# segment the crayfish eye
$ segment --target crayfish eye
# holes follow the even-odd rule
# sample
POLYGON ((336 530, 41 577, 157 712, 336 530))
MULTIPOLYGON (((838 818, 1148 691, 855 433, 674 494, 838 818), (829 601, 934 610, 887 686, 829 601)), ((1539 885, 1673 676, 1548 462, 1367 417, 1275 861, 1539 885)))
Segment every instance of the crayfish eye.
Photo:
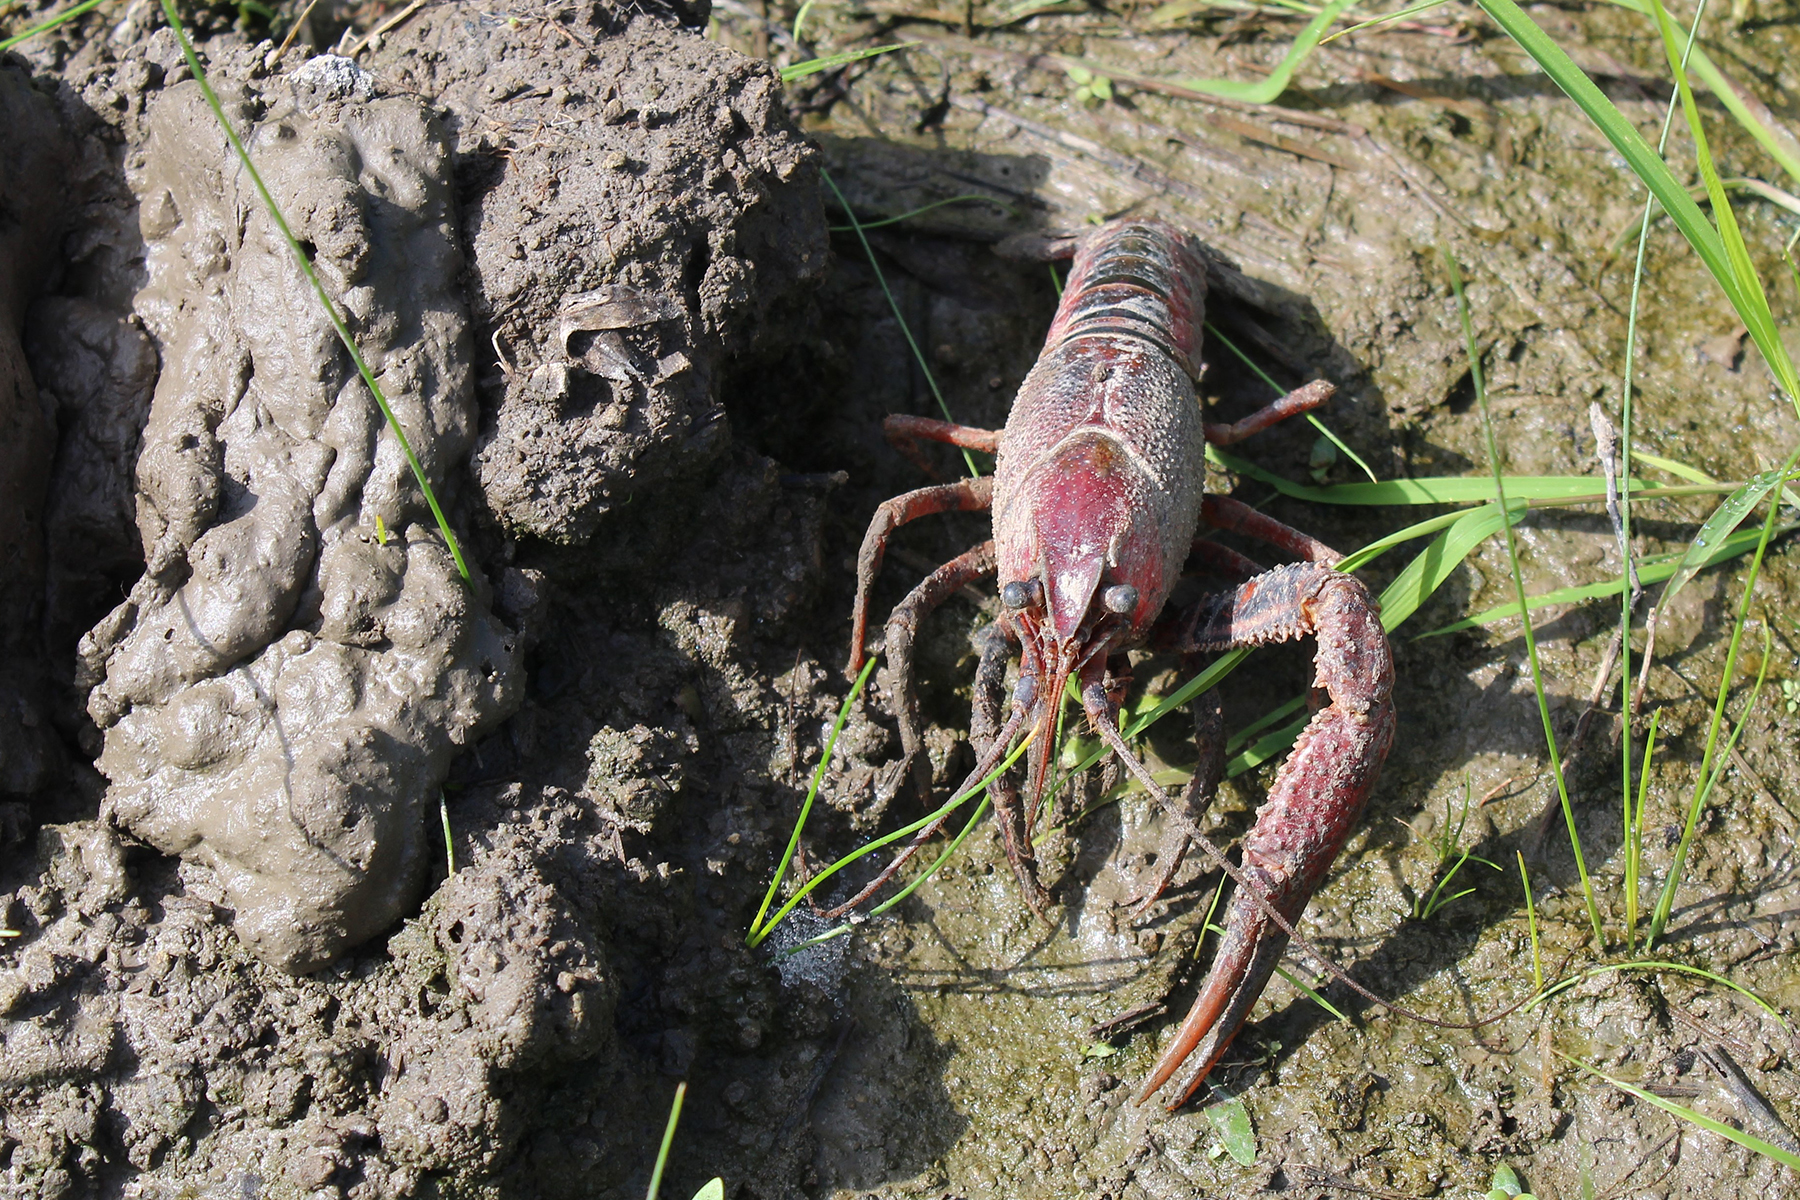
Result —
POLYGON ((1041 605, 1043 593, 1042 583, 1035 579, 1025 581, 1014 581, 1006 584, 1001 591, 1001 602, 1007 609, 1018 610, 1041 605))
POLYGON ((1138 605, 1138 590, 1131 584, 1116 584, 1106 588, 1101 597, 1104 608, 1113 613, 1123 615, 1132 612, 1138 605))

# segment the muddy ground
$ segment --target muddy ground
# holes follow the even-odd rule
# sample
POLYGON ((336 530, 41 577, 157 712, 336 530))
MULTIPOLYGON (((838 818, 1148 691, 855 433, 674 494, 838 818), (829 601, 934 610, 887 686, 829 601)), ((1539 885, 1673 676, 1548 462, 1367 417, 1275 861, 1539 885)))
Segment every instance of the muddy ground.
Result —
MULTIPOLYGON (((892 915, 792 956, 742 945, 842 698, 854 551, 875 504, 921 480, 879 437, 880 416, 937 406, 825 174, 865 220, 978 194, 869 234, 880 269, 959 421, 1000 424, 1056 305, 1050 272, 993 253, 1003 236, 1142 211, 1186 224, 1270 287, 1268 371, 1290 385, 1315 368, 1342 388, 1324 420, 1380 477, 1481 472, 1487 463, 1440 246, 1463 262, 1507 471, 1592 474, 1591 399, 1615 408, 1630 272, 1609 250, 1641 205, 1600 137, 1470 8, 1329 44, 1301 73, 1286 111, 1221 109, 1119 83, 1110 102, 1083 101, 1051 52, 1171 78, 1267 71, 1298 25, 1232 16, 1157 25, 1145 11, 813 9, 799 45, 786 8, 600 5, 514 12, 434 4, 373 41, 321 11, 287 52, 197 17, 210 71, 438 487, 472 576, 465 586, 393 440, 212 124, 154 7, 141 0, 29 44, 0 71, 4 412, 5 720, 0 726, 0 1162, 7 1196, 621 1196, 642 1194, 675 1082, 691 1083, 665 1195, 722 1174, 729 1195, 1473 1195, 1504 1161, 1543 1197, 1792 1195, 1792 1174, 1580 1074, 1565 1054, 1774 1140, 1782 1136, 1708 1063, 1727 1053, 1779 1115, 1800 1103, 1788 1030, 1730 990, 1672 973, 1606 973, 1476 1034, 1417 1025, 1325 985, 1345 1024, 1277 980, 1206 1095, 1175 1115, 1130 1100, 1195 985, 1194 942, 1214 879, 1195 862, 1138 925, 1125 910, 1162 837, 1142 794, 1097 808, 1040 848, 1057 905, 1043 922, 1022 905, 991 824, 892 915), (783 87, 763 64, 892 40, 912 49, 783 87), (1252 1164, 1223 1153, 1214 1117, 1240 1096, 1256 1137, 1252 1164), (1172 1012, 1103 1043, 1091 1025, 1165 999, 1172 1012)), ((1532 872, 1546 971, 1594 961, 1517 626, 1412 640, 1509 594, 1504 550, 1488 544, 1398 634, 1400 735, 1374 802, 1304 926, 1368 987, 1461 1020, 1529 993, 1530 941, 1517 875, 1466 865, 1467 894, 1425 919, 1447 807, 1482 795, 1461 845, 1532 872)), ((1660 956, 1713 970, 1793 1011, 1799 770, 1781 680, 1800 681, 1797 575, 1784 547, 1756 583, 1753 637, 1772 637, 1771 679, 1709 810, 1660 956)), ((1782 459, 1800 427, 1674 232, 1656 227, 1639 373, 1639 445, 1730 480, 1782 459)), ((1647 907, 1694 780, 1743 565, 1703 574, 1661 619, 1650 693, 1664 736, 1650 784, 1647 907)), ((846 724, 805 843, 815 865, 915 816, 880 686, 846 724)), ((955 597, 921 635, 923 697, 938 785, 965 771, 972 634, 994 618, 992 591, 955 597)), ((1627 12, 1533 9, 1643 130, 1661 118, 1658 52, 1627 12)), ((1614 951, 1622 913, 1615 701, 1586 727, 1570 765, 1571 797, 1614 951)), ((1568 745, 1617 618, 1612 604, 1549 609, 1537 625, 1558 737, 1568 745)), ((1599 511, 1542 509, 1519 527, 1528 589, 1587 583, 1618 571, 1618 549, 1599 511)), ((1793 16, 1754 5, 1709 45, 1782 121, 1800 125, 1793 16)), ((1306 506, 1242 481, 1237 494, 1347 550, 1419 518, 1419 510, 1306 506)), ((985 534, 976 516, 908 529, 889 558, 876 607, 985 534)), ((1225 688, 1237 730, 1306 686, 1306 650, 1261 651, 1225 688)), ((1360 473, 1296 422, 1242 448, 1266 470, 1345 483, 1360 473)), ((1216 347, 1204 391, 1227 417, 1264 402, 1266 385, 1216 347)), ((1639 507, 1639 553, 1685 545, 1705 501, 1639 507)), ((1207 821, 1221 839, 1245 829, 1269 768, 1229 781, 1207 821)), ((1752 202, 1741 218, 1767 280, 1795 218, 1752 202)), ((1768 174, 1752 143, 1718 123, 1725 174, 1768 174)), ((1180 731, 1157 729, 1148 745, 1170 767, 1193 761, 1180 731)), ((1800 298, 1778 281, 1771 298, 1789 328, 1800 298)), ((1366 572, 1383 586, 1407 559, 1392 553, 1366 572)), ((802 914, 775 949, 824 926, 802 914)), ((1173 683, 1151 658, 1140 685, 1173 683)))

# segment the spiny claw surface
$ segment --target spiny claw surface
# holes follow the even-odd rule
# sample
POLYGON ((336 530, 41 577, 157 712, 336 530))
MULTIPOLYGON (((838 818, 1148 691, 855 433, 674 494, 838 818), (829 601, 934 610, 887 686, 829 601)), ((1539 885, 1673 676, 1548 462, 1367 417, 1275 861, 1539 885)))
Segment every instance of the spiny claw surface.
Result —
POLYGON ((1362 816, 1394 734, 1392 656, 1379 622, 1379 611, 1360 581, 1329 568, 1303 563, 1265 573, 1197 615, 1187 634, 1188 648, 1213 648, 1316 634, 1315 683, 1332 697, 1299 737, 1244 843, 1241 874, 1254 889, 1239 885, 1228 908, 1224 937, 1194 1005, 1151 1075, 1138 1101, 1145 1102, 1188 1061, 1195 1065, 1168 1108, 1183 1105, 1218 1062, 1268 982, 1289 939, 1264 908, 1270 905, 1293 926, 1362 816))

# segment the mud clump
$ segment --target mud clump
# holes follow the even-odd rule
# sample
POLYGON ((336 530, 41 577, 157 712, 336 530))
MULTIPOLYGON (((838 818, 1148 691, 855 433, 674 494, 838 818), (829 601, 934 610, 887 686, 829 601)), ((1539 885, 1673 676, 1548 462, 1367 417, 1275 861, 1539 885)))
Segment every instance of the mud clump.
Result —
POLYGON ((605 515, 717 461, 730 440, 719 395, 723 367, 781 319, 787 299, 825 268, 826 249, 814 154, 782 112, 779 83, 766 66, 654 20, 638 18, 612 38, 511 27, 468 5, 450 4, 426 10, 382 49, 375 66, 398 87, 417 88, 443 104, 464 167, 473 317, 498 358, 497 401, 485 415, 473 465, 492 513, 507 531, 568 543, 587 540, 605 515), (511 141, 530 141, 530 153, 501 153, 511 141))
MULTIPOLYGON (((263 959, 286 970, 307 971, 394 922, 418 896, 427 845, 419 813, 443 781, 457 747, 507 715, 519 698, 514 635, 491 614, 480 579, 465 584, 414 479, 405 453, 225 140, 196 82, 171 86, 149 105, 147 142, 128 167, 146 243, 148 281, 134 304, 164 358, 137 467, 138 521, 146 562, 142 580, 81 645, 92 718, 107 732, 99 766, 111 781, 104 816, 163 851, 197 858, 221 877, 240 937, 263 959)), ((449 154, 434 120, 416 98, 374 95, 373 80, 345 60, 327 61, 253 90, 223 74, 214 82, 296 237, 313 248, 317 273, 355 331, 364 356, 435 489, 444 491, 474 434, 475 410, 449 154)))

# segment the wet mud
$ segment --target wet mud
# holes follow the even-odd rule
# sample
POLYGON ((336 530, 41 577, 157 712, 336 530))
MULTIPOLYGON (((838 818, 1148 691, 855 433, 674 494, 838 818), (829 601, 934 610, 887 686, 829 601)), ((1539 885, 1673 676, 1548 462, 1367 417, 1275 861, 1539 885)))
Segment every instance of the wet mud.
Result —
MULTIPOLYGON (((1564 1054, 1773 1138, 1747 1093, 1796 1114, 1792 1035, 1743 997, 1690 976, 1616 971, 1472 1034, 1401 1020, 1289 956, 1345 1022, 1278 979, 1201 1101, 1173 1115, 1131 1100, 1199 979, 1212 876, 1196 858, 1143 921, 1126 916, 1165 839, 1155 808, 1102 771, 1071 788, 1038 855, 1055 902, 1046 921, 1024 906, 991 822, 895 912, 817 947, 783 953, 827 926, 803 908, 760 950, 743 943, 842 701, 855 550, 876 503, 922 480, 879 436, 887 412, 940 413, 887 298, 890 292, 958 421, 998 426, 1057 301, 1045 266, 996 256, 1002 238, 1132 210, 1182 223, 1239 263, 1258 290, 1248 353, 1287 387, 1319 372, 1341 387, 1325 422, 1382 477, 1483 471, 1487 461, 1440 246, 1463 262, 1507 471, 1592 474, 1591 398, 1614 404, 1630 272, 1604 254, 1639 209, 1609 152, 1508 44, 1458 26, 1333 43, 1303 71, 1290 118, 1216 112, 1120 84, 1123 102, 1084 104, 1042 48, 1167 76, 1241 74, 1279 59, 1283 40, 1056 13, 962 42, 954 25, 906 26, 914 49, 785 87, 746 51, 805 56, 744 11, 606 7, 507 16, 456 2, 427 7, 351 60, 211 32, 202 42, 212 80, 354 332, 460 539, 466 585, 401 452, 147 5, 0 68, 0 535, 10 568, 0 590, 0 972, 0 1191, 9 1196, 621 1196, 642 1194, 676 1080, 692 1088, 664 1193, 686 1195, 717 1173, 733 1196, 1472 1195, 1504 1160, 1540 1195, 1785 1196, 1791 1175, 1585 1076, 1564 1054), (1213 1121, 1226 1095, 1243 1101, 1256 1151, 1240 1166, 1213 1121), (849 234, 837 193, 866 219, 974 193, 898 226, 849 234), (1145 1007, 1159 1014, 1123 1032, 1093 1027, 1145 1007)), ((1529 866, 1547 972, 1582 950, 1588 925, 1516 626, 1412 640, 1511 594, 1503 548, 1484 546, 1397 636, 1399 736, 1372 806, 1302 927, 1368 987, 1459 1021, 1528 995, 1532 954, 1516 858, 1529 866), (1464 791, 1487 798, 1460 831, 1469 893, 1422 919, 1464 791)), ((1706 817, 1661 955, 1719 972, 1792 1010, 1796 722, 1770 683, 1706 817)), ((1800 431, 1718 303, 1652 306, 1640 366, 1640 445, 1727 479, 1778 461, 1800 431)), ((1660 621, 1651 702, 1662 715, 1645 875, 1659 885, 1699 762, 1742 565, 1702 575, 1660 621)), ((1622 913, 1615 712, 1576 725, 1618 614, 1611 603, 1543 612, 1539 641, 1585 852, 1610 929, 1622 913)), ((917 815, 884 682, 852 706, 804 842, 812 869, 917 815)), ((941 789, 966 773, 973 641, 998 610, 977 585, 922 626, 916 648, 930 773, 941 789)), ((1668 98, 1629 14, 1534 10, 1645 129, 1668 98)), ((1587 583, 1618 570, 1617 546, 1598 512, 1540 509, 1519 527, 1528 590, 1587 583)), ((1424 514, 1301 504, 1217 474, 1209 481, 1347 550, 1424 514)), ((888 556, 876 610, 987 533, 983 516, 961 514, 908 528, 888 556)), ((1225 688, 1234 731, 1305 689, 1310 648, 1262 651, 1225 688)), ((1241 448, 1266 470, 1347 483, 1358 469, 1294 422, 1241 448)), ((1776 681, 1796 673, 1792 552, 1778 551, 1756 588, 1776 681)), ((1795 92, 1789 25, 1735 39, 1733 60, 1780 114, 1795 92)), ((1263 404, 1268 388, 1217 344, 1201 391, 1225 420, 1263 404)), ((1702 498, 1638 513, 1642 554, 1680 547, 1708 509, 1702 498)), ((1659 293, 1711 296, 1666 224, 1650 242, 1659 293)), ((1229 781, 1206 821, 1220 840, 1246 828, 1269 768, 1229 781)), ((1769 278, 1792 218, 1747 205, 1745 231, 1769 278)), ((1193 763, 1185 718, 1147 739, 1159 768, 1193 763)), ((835 11, 814 13, 838 40, 897 32, 835 11)), ((1173 662, 1144 658, 1139 691, 1173 687, 1173 662)), ((1397 552, 1367 572, 1379 588, 1406 562, 1397 552)), ((1723 135, 1727 171, 1755 151, 1723 135)))

